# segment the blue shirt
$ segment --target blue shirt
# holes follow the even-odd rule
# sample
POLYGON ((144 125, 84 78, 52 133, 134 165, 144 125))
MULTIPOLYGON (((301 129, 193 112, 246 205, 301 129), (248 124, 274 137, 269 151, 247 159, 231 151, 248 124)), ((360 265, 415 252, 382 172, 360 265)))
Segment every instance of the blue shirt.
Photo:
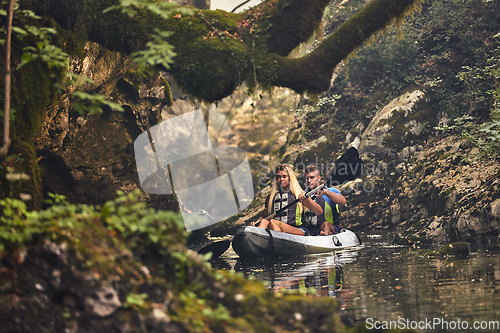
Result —
MULTIPOLYGON (((324 200, 333 208, 336 204, 334 204, 330 198, 325 195, 323 195, 324 200)), ((329 188, 326 189, 329 191, 330 191, 334 193, 341 194, 341 192, 335 188, 333 187, 329 188)))

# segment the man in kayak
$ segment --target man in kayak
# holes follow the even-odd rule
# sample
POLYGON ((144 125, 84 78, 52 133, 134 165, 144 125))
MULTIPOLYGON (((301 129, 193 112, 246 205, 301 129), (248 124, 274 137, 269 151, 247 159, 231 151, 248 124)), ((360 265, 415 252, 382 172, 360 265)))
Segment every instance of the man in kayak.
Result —
MULTIPOLYGON (((320 205, 323 211, 321 214, 315 214, 310 211, 304 212, 304 227, 309 234, 316 235, 329 235, 337 233, 340 229, 339 223, 340 221, 340 215, 338 209, 338 205, 343 206, 347 203, 345 198, 336 188, 332 187, 327 189, 323 189, 317 192, 314 198, 315 202, 320 205)), ((315 165, 308 165, 305 170, 306 183, 308 187, 307 192, 319 186, 321 179, 321 175, 315 165)))
POLYGON ((286 164, 279 164, 275 169, 275 176, 270 193, 266 199, 265 208, 257 223, 253 223, 250 225, 257 225, 261 228, 284 232, 299 235, 305 235, 305 230, 301 228, 302 224, 302 219, 303 213, 306 208, 310 209, 315 214, 322 214, 323 210, 317 203, 310 198, 306 198, 292 168, 286 164), (278 215, 269 220, 266 217, 276 212, 280 209, 295 201, 297 198, 301 201, 293 204, 278 215))

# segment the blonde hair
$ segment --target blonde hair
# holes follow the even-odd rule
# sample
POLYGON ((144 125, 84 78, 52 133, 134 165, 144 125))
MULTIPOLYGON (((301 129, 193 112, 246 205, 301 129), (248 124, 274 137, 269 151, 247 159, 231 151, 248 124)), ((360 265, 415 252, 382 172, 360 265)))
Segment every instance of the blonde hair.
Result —
MULTIPOLYGON (((303 191, 301 187, 291 166, 287 164, 278 164, 274 171, 274 176, 280 171, 284 171, 288 174, 289 182, 289 189, 295 196, 297 200, 299 196, 303 191)), ((272 214, 272 201, 277 192, 279 191, 278 186, 279 186, 275 176, 274 178, 271 190, 267 208, 268 214, 272 214)), ((302 203, 298 202, 297 204, 299 208, 301 215, 304 209, 304 208, 302 203)))

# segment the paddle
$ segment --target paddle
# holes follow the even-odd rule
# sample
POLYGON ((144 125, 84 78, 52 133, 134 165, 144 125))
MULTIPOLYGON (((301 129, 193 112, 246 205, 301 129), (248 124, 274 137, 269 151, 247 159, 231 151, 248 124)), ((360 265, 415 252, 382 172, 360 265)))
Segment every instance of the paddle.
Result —
POLYGON ((336 161, 333 169, 328 181, 328 187, 337 186, 344 183, 358 178, 362 175, 364 166, 363 160, 359 157, 359 153, 357 149, 353 147, 351 147, 336 161))
MULTIPOLYGON (((297 198, 297 199, 283 207, 274 213, 271 214, 266 217, 266 221, 267 220, 274 218, 277 215, 289 208, 291 206, 299 202, 301 200, 297 198)), ((316 192, 326 187, 326 183, 324 183, 306 193, 305 196, 307 198, 309 197, 316 192)))
POLYGON ((229 247, 231 242, 231 240, 227 239, 229 240, 218 241, 208 245, 204 247, 197 251, 199 255, 200 254, 205 254, 209 252, 212 252, 212 258, 216 258, 223 254, 229 247))
MULTIPOLYGON (((357 149, 353 147, 351 147, 336 161, 332 172, 327 182, 306 193, 306 197, 327 186, 330 187, 342 184, 345 182, 353 180, 360 177, 363 171, 363 162, 361 158, 359 158, 359 153, 357 149)), ((227 240, 212 243, 199 250, 198 253, 202 254, 210 252, 214 253, 211 258, 215 258, 219 256, 227 250, 231 241, 227 240)), ((275 216, 300 200, 296 199, 295 201, 287 205, 276 212, 266 217, 269 219, 275 216)))

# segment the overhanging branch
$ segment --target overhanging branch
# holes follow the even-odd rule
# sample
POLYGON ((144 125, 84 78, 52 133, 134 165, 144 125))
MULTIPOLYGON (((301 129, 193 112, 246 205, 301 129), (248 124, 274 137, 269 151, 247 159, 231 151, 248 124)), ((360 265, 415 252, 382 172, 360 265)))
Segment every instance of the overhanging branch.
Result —
POLYGON ((351 18, 325 40, 311 53, 301 58, 288 58, 275 56, 276 68, 276 74, 270 84, 290 88, 300 93, 305 92, 318 94, 326 91, 329 87, 333 71, 338 64, 374 34, 399 19, 404 20, 404 17, 421 4, 422 0, 374 0, 351 18))
POLYGON ((24 4, 41 15, 52 17, 65 28, 80 33, 84 32, 88 38, 112 50, 128 53, 144 48, 150 33, 156 28, 173 31, 173 35, 167 40, 175 47, 176 57, 170 71, 180 87, 194 96, 209 102, 217 101, 231 94, 243 81, 254 82, 254 67, 257 74, 257 82, 265 87, 278 86, 287 87, 300 92, 320 93, 328 89, 334 67, 371 36, 408 12, 423 0, 373 0, 324 41, 311 53, 303 58, 295 59, 285 58, 291 50, 309 38, 320 24, 323 13, 330 0, 266 0, 253 10, 241 14, 225 13, 218 11, 197 11, 195 16, 175 18, 164 20, 142 12, 132 18, 117 12, 102 13, 105 9, 119 0, 25 0, 24 4))

